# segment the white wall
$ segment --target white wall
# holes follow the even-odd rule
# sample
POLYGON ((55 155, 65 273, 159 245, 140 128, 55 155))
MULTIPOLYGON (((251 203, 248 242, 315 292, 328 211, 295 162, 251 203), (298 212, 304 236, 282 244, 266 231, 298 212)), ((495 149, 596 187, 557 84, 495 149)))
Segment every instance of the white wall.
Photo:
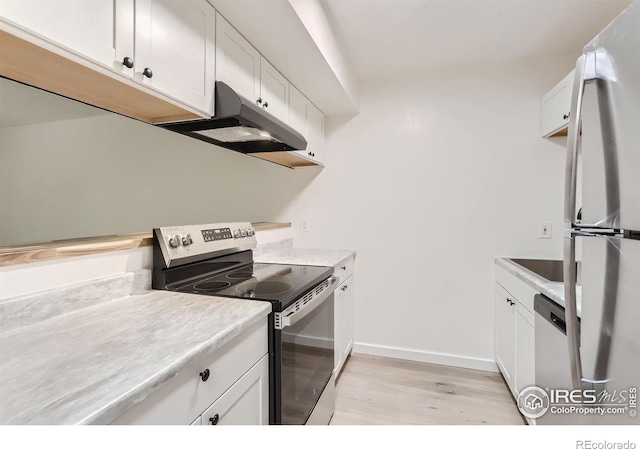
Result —
POLYGON ((495 256, 545 257, 561 258, 561 243, 564 159, 563 141, 546 141, 539 136, 539 97, 567 73, 576 59, 571 56, 552 60, 523 62, 499 67, 466 67, 409 78, 370 82, 361 87, 361 113, 354 117, 327 121, 327 168, 302 197, 295 198, 283 215, 298 225, 300 217, 310 220, 309 233, 295 232, 296 246, 304 246, 357 249, 356 342, 361 350, 385 353, 380 347, 396 347, 416 352, 397 353, 417 359, 447 361, 432 353, 482 360, 448 360, 452 363, 489 368, 494 356, 494 310, 493 261, 495 256), (536 238, 539 220, 553 221, 553 238, 547 241, 536 238))

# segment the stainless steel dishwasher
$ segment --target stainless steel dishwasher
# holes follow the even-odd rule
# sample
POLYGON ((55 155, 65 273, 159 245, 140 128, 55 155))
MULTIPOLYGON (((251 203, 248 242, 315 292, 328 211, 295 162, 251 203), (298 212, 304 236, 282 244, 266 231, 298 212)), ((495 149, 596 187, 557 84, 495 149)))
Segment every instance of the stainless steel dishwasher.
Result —
MULTIPOLYGON (((538 387, 554 389, 573 389, 572 384, 568 346, 566 331, 565 312, 564 308, 545 296, 538 293, 534 299, 535 323, 535 383, 538 387)), ((536 420, 536 424, 546 425, 551 424, 575 424, 580 422, 579 417, 568 414, 554 414, 548 412, 536 420)))

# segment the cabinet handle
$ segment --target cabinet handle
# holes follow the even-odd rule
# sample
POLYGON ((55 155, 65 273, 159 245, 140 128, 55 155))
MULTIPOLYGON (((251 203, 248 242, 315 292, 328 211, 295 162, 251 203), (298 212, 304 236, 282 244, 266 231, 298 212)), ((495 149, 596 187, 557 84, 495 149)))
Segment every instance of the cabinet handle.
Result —
POLYGON ((268 106, 268 102, 265 101, 263 105, 264 108, 267 108, 268 106))
POLYGON ((148 78, 152 78, 153 74, 152 70, 149 68, 145 68, 142 73, 143 73, 144 76, 148 78))
POLYGON ((342 270, 345 270, 346 272, 346 266, 342 266, 342 270))
POLYGON ((129 57, 125 57, 122 62, 122 64, 126 67, 130 69, 133 68, 134 64, 134 61, 129 57))
POLYGON ((570 117, 570 112, 568 113, 563 115, 563 119, 566 120, 570 117))
POLYGON ((210 375, 210 371, 209 369, 205 369, 204 371, 199 374, 203 382, 205 382, 209 379, 210 375))
POLYGON ((257 104, 261 104, 262 103, 262 99, 260 96, 256 101, 257 104))
POLYGON ((219 416, 220 415, 216 414, 214 416, 209 418, 211 425, 217 425, 219 420, 219 416))

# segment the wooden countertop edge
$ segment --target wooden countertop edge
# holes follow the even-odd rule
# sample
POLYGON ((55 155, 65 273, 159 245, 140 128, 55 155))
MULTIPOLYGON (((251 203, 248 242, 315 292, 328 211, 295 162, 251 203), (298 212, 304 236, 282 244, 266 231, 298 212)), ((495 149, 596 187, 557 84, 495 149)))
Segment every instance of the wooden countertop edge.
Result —
MULTIPOLYGON (((117 235, 63 240, 27 245, 15 245, 0 247, 0 267, 10 266, 89 255, 146 247, 152 245, 152 233, 135 233, 133 234, 117 235)), ((255 231, 263 231, 291 227, 291 223, 258 222, 253 224, 255 231)))

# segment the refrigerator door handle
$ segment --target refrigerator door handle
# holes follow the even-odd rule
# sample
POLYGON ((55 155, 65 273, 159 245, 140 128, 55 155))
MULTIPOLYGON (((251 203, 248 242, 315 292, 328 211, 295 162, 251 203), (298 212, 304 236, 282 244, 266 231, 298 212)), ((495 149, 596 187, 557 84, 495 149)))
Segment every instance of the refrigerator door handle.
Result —
MULTIPOLYGON (((569 231, 573 226, 574 218, 576 214, 577 162, 582 112, 582 103, 586 78, 587 64, 596 64, 588 54, 584 54, 577 59, 569 124, 566 161, 564 209, 564 218, 565 226, 569 231)), ((565 299, 565 311, 566 333, 568 342, 572 385, 574 389, 581 389, 582 367, 579 344, 579 333, 576 294, 577 272, 575 238, 572 232, 566 232, 564 239, 564 259, 563 263, 565 299)))

